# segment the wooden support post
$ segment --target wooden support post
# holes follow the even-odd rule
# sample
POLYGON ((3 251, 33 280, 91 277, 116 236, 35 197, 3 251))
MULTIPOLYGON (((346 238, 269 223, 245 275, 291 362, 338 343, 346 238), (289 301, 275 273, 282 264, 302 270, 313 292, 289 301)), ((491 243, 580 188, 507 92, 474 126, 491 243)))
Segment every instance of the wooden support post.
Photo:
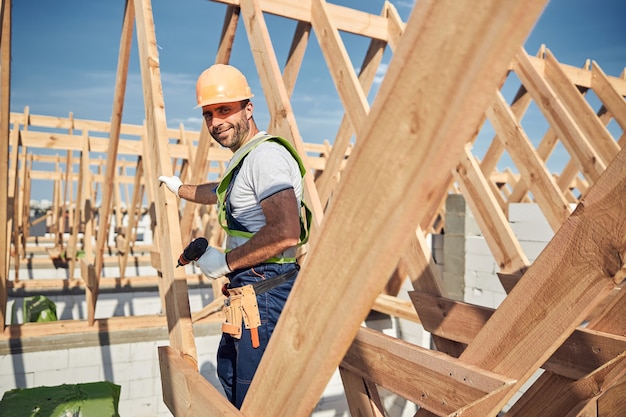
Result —
MULTIPOLYGON (((192 326, 185 270, 175 267, 175 261, 183 249, 180 236, 180 228, 177 197, 163 187, 159 187, 154 180, 153 185, 155 208, 158 225, 160 250, 161 272, 163 277, 166 305, 170 344, 197 368, 197 355, 192 326)), ((171 159, 167 144, 168 140, 160 73, 159 59, 151 4, 149 0, 134 0, 136 19, 138 44, 146 117, 148 151, 145 156, 154 166, 157 175, 171 175, 171 159)))
POLYGON ((9 162, 10 108, 11 44, 11 17, 12 11, 11 0, 2 0, 2 28, 0 34, 0 139, 1 146, 0 151, 0 325, 3 330, 6 320, 8 268, 10 246, 7 214, 11 203, 8 199, 9 192, 8 185, 9 162))
MULTIPOLYGON (((108 237, 110 218, 113 181, 115 173, 120 135, 120 131, 128 70, 131 49, 134 17, 134 5, 132 0, 127 0, 122 29, 118 59, 118 63, 111 121, 105 173, 99 215, 99 224, 97 233, 95 267, 97 281, 102 274, 104 250, 108 237)), ((94 295, 96 300, 99 290, 95 288, 94 295)), ((89 317, 89 321, 93 324, 95 318, 89 317)))

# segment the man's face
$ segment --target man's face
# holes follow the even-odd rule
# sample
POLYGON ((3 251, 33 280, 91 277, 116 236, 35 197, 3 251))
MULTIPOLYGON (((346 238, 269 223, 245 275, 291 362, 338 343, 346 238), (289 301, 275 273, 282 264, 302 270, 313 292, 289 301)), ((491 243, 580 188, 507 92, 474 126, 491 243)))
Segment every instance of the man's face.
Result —
POLYGON ((246 101, 241 102, 212 104, 202 107, 204 119, 210 134, 219 144, 230 149, 234 152, 245 142, 250 131, 249 120, 251 116, 252 106, 251 102, 246 101))

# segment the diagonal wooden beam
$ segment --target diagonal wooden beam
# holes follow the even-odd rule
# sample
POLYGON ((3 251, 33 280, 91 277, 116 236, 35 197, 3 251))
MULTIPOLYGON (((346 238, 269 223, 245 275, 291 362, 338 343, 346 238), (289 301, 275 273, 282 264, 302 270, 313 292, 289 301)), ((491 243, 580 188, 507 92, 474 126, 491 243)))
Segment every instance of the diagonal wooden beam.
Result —
POLYGON ((592 64, 592 82, 591 87, 594 92, 600 99, 606 108, 611 114, 623 131, 626 131, 626 102, 623 96, 618 93, 598 64, 594 61, 592 64))
POLYGON ((518 53, 514 66, 515 71, 556 133, 569 153, 575 160, 585 176, 590 182, 594 182, 606 168, 606 165, 598 154, 591 146, 588 139, 584 134, 570 113, 565 107, 538 67, 535 61, 531 60, 523 49, 518 53))
POLYGON ((349 56, 337 29, 329 14, 328 5, 325 0, 311 0, 312 6, 312 24, 332 78, 349 120, 356 131, 363 126, 369 112, 369 104, 352 65, 349 56))
POLYGON ((545 5, 545 1, 486 1, 480 8, 450 0, 417 2, 365 125, 359 130, 364 146, 357 147, 340 183, 337 197, 330 205, 319 236, 312 244, 308 257, 257 372, 261 377, 254 379, 241 410, 245 414, 259 416, 303 416, 311 413, 329 379, 357 333, 363 320, 394 269, 403 252, 397 248, 406 248, 425 210, 424 197, 435 193, 458 160, 464 143, 478 127, 484 112, 515 54, 545 5), (372 189, 380 193, 376 198, 370 198, 372 189), (354 235, 355 228, 361 230, 357 240, 354 235))
POLYGON ((497 91, 493 104, 487 109, 487 116, 497 133, 497 137, 503 144, 520 172, 522 179, 528 186, 540 208, 543 212, 548 222, 554 231, 558 230, 570 214, 570 208, 553 178, 536 151, 501 94, 497 91))
POLYGON ((557 94, 559 98, 564 104, 575 119, 578 125, 596 151, 603 159, 605 166, 610 162, 620 149, 608 130, 601 122, 589 104, 584 98, 577 87, 571 82, 562 68, 550 50, 546 50, 545 71, 546 78, 557 94))
MULTIPOLYGON (((282 78, 275 52, 271 42, 259 0, 240 0, 241 13, 244 22, 264 93, 271 114, 272 124, 268 130, 273 134, 281 135, 292 143, 303 160, 306 167, 310 167, 302 138, 298 130, 297 125, 285 84, 282 78)), ((305 198, 310 207, 313 217, 313 228, 312 233, 318 230, 323 218, 323 209, 312 176, 307 174, 304 178, 305 186, 305 198)))
MULTIPOLYGON (((355 132, 355 130, 349 121, 348 115, 343 115, 338 132, 333 143, 333 146, 324 170, 316 182, 322 204, 325 206, 339 178, 340 172, 345 159, 346 152, 350 144, 350 140, 355 132)), ((382 60, 384 51, 386 44, 382 41, 376 40, 372 40, 361 65, 361 70, 358 77, 361 88, 365 93, 369 93, 379 66, 382 60)))
POLYGON ((512 273, 525 270, 530 263, 514 233, 505 215, 498 205, 485 177, 482 172, 475 157, 470 152, 469 145, 465 145, 465 152, 453 174, 470 208, 501 271, 507 273, 512 273))
POLYGON ((624 278, 623 270, 626 251, 626 200, 613 197, 626 194, 626 150, 622 150, 616 157, 540 255, 535 261, 460 357, 471 363, 518 380, 517 384, 509 393, 476 411, 480 416, 495 415, 521 386, 563 342, 588 315, 590 311, 612 291, 624 278))
POLYGON ((296 80, 302 64, 310 35, 311 28, 311 24, 306 22, 298 22, 296 28, 283 73, 283 78, 288 96, 291 96, 295 87, 296 80))
MULTIPOLYGON (((587 407, 590 402, 596 399, 615 385, 626 375, 626 350, 617 357, 590 374, 578 380, 573 380, 546 372, 533 384, 522 398, 506 413, 506 417, 519 417, 533 415, 540 415, 544 417, 577 416, 584 416, 590 414, 582 414, 583 410, 587 407)), ((618 415, 624 409, 616 405, 609 414, 598 413, 597 416, 608 415, 618 415)))

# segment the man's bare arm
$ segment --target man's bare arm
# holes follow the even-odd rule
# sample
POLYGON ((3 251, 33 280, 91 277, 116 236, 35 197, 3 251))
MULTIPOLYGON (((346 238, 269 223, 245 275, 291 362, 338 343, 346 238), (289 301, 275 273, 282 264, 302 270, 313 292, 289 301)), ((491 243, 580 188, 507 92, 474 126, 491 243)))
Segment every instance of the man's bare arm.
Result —
POLYGON ((300 233, 299 206, 293 189, 291 188, 279 192, 267 198, 260 203, 267 223, 249 240, 244 244, 234 249, 226 255, 226 259, 231 270, 251 267, 277 255, 298 244, 300 233))
POLYGON ((218 186, 218 182, 211 182, 203 184, 197 185, 183 184, 178 190, 178 194, 180 198, 193 202, 201 204, 216 204, 217 200, 217 196, 213 190, 218 186))

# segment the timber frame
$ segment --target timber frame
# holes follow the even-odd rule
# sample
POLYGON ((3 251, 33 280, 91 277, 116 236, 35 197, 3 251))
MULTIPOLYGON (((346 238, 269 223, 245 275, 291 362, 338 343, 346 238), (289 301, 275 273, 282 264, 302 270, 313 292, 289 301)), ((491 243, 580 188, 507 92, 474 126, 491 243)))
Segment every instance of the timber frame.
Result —
POLYGON ((216 0, 225 5, 225 18, 215 62, 229 63, 238 22, 243 21, 272 120, 266 130, 289 139, 303 157, 312 175, 306 175, 306 198, 313 210, 314 228, 300 275, 263 360, 241 410, 237 410, 199 374, 192 322, 200 320, 220 320, 219 299, 204 312, 190 313, 187 282, 204 280, 173 265, 189 237, 202 234, 218 244, 222 238, 212 210, 182 203, 154 181, 158 175, 180 175, 185 182, 199 183, 209 175, 219 175, 230 153, 212 145, 205 127, 197 133, 167 128, 151 0, 126 1, 111 122, 99 122, 13 112, 10 107, 11 0, 2 1, 0 125, 3 146, 0 152, 0 224, 8 224, 0 233, 0 318, 5 324, 8 290, 40 286, 78 287, 84 289, 88 307, 88 320, 67 325, 5 326, 2 338, 97 330, 99 324, 110 329, 124 320, 127 327, 168 324, 170 346, 159 348, 164 401, 175 416, 307 416, 312 412, 334 370, 339 367, 352 416, 384 416, 376 386, 384 387, 421 407, 415 416, 496 416, 539 368, 545 371, 508 410, 505 416, 608 416, 626 413, 626 298, 621 286, 626 274, 626 75, 608 76, 595 61, 578 68, 562 63, 545 47, 532 57, 521 46, 545 6, 546 0, 483 0, 481 8, 453 0, 419 0, 406 24, 389 2, 377 16, 318 0, 216 0), (450 193, 463 193, 499 267, 499 276, 509 295, 495 310, 448 298, 424 236, 441 229, 445 198, 450 193), (332 146, 303 143, 290 100, 309 38, 315 34, 346 113, 332 146), (48 216, 56 241, 50 257, 65 255, 72 266, 80 264, 81 277, 42 283, 9 278, 11 261, 16 272, 30 247, 28 209, 29 189, 32 179, 51 180, 59 197, 48 216), (151 285, 158 283, 166 317, 95 320, 98 291, 104 286, 151 285), (509 203, 536 202, 556 235, 535 261, 530 263, 506 220, 509 203), (360 326, 371 308, 421 323, 433 338, 436 349, 423 348, 360 326), (145 196, 154 208, 155 242, 145 259, 159 271, 159 277, 145 278, 123 276, 130 256, 138 257, 133 232, 145 196), (121 124, 133 29, 136 25, 146 117, 144 126, 121 124), (298 21, 287 63, 280 67, 264 19, 266 13, 298 21), (125 196, 131 224, 118 232, 117 248, 108 248, 109 219, 122 211, 120 186, 133 184, 133 196, 125 196), (341 39, 341 31, 370 38, 370 46, 357 75, 341 39), (536 148, 524 130, 522 117, 533 103, 550 126, 536 148), (387 44, 394 56, 371 106, 366 98, 387 44), (471 152, 486 119, 496 131, 481 161, 471 152), (559 144, 571 158, 560 173, 550 173, 545 163, 559 144), (521 81, 517 95, 509 104, 500 90, 511 73, 521 81), (30 167, 36 159, 80 169, 40 173, 30 167), (68 152, 65 161, 26 152, 40 147, 68 152), (118 279, 101 278, 106 262, 118 262, 123 273, 118 279), (413 286, 408 303, 396 297, 407 276, 413 286), (519 173, 496 168, 504 153, 509 155, 519 173), (77 184, 72 204, 66 206, 62 184, 77 184), (595 111, 585 99, 591 90, 602 104, 595 111), (94 204, 97 187, 102 199, 96 222, 94 204), (616 138, 607 127, 613 121, 623 133, 616 138), (37 128, 66 129, 67 133, 50 134, 37 128), (107 160, 89 158, 92 152, 106 152, 107 160), (75 256, 79 247, 86 257, 75 256))

